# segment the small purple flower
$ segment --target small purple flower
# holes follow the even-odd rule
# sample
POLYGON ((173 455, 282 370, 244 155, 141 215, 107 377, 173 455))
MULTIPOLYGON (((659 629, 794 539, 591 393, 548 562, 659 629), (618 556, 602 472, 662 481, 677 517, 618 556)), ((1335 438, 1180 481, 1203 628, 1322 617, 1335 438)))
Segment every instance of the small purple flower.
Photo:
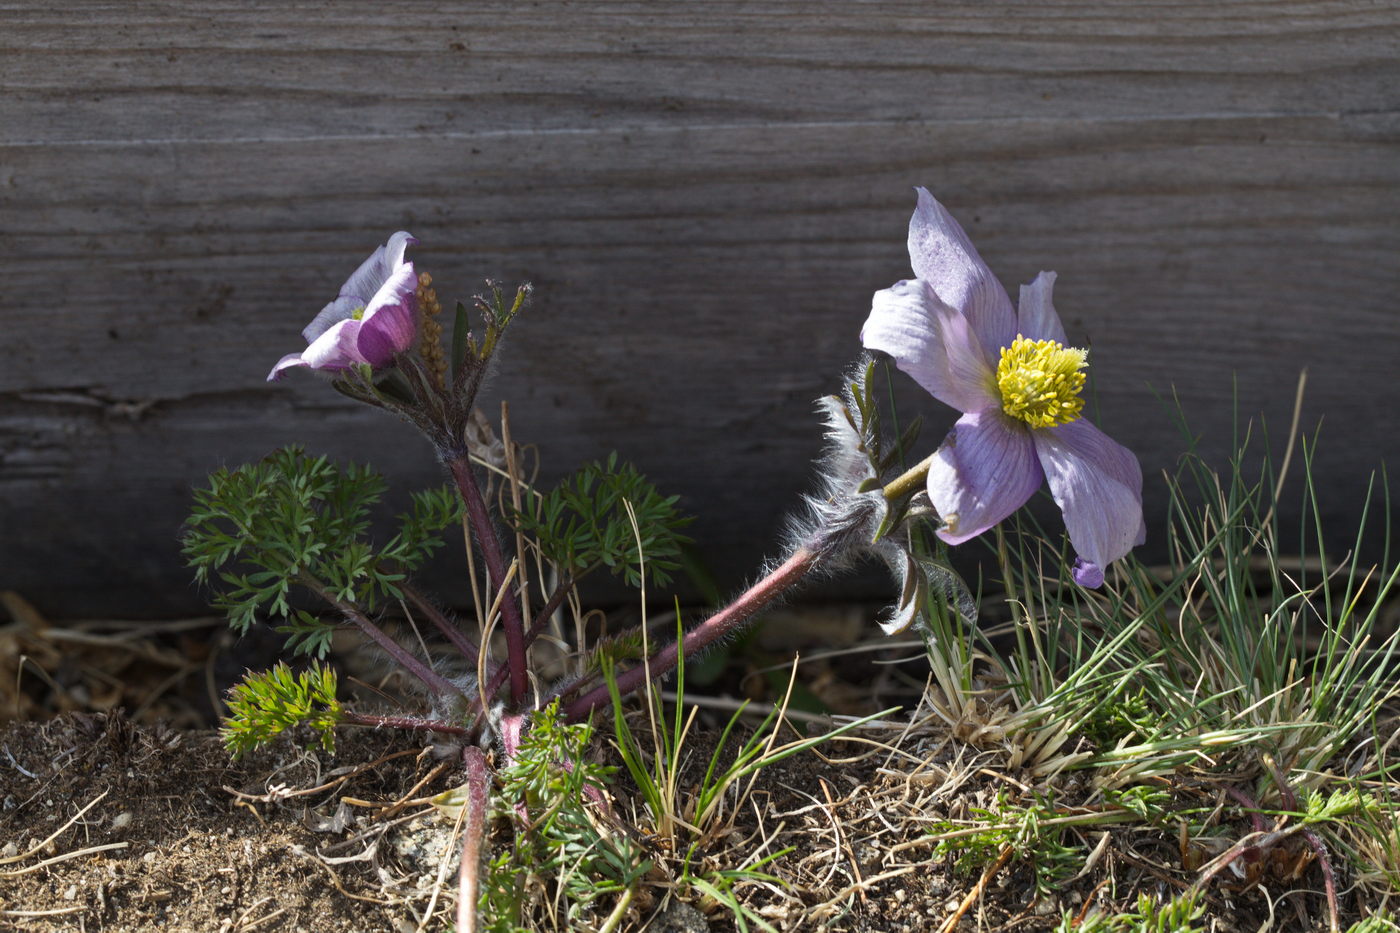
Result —
POLYGON ((417 318, 415 299, 417 280, 413 264, 403 259, 406 247, 418 241, 409 234, 400 230, 374 252, 343 285, 337 298, 326 306, 302 332, 309 345, 302 353, 285 355, 272 369, 267 381, 277 381, 289 368, 304 367, 320 370, 341 371, 359 363, 378 370, 392 363, 394 357, 408 349, 416 338, 417 318))
POLYGON ((1142 473, 1136 457, 1081 416, 1087 351, 1065 346, 1066 336, 1051 299, 1055 273, 1043 272, 1020 290, 1019 314, 958 223, 926 189, 918 188, 918 203, 909 228, 909 249, 915 278, 876 293, 861 338, 866 348, 886 353, 934 397, 964 413, 930 461, 928 496, 945 523, 937 534, 949 544, 959 544, 986 531, 1016 511, 1046 481, 1063 514, 1071 543, 1078 555, 1071 574, 1083 587, 1101 586, 1106 566, 1146 540, 1141 501, 1142 473))

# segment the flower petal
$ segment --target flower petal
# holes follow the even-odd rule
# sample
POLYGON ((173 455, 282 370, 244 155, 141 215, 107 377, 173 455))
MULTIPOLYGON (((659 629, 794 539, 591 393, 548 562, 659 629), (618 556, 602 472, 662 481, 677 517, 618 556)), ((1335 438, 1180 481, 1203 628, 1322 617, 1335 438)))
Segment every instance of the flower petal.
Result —
POLYGON ((1018 329, 1020 334, 1031 340, 1052 340, 1068 346, 1067 338, 1061 322, 1052 302, 1053 285, 1056 279, 1056 273, 1052 271, 1041 271, 1032 283, 1020 287, 1018 312, 1018 329))
POLYGON ((890 354, 900 370, 908 374, 934 397, 961 412, 979 411, 998 402, 993 387, 994 375, 966 319, 945 304, 920 280, 898 282, 890 288, 875 293, 870 314, 860 334, 865 348, 890 354))
POLYGON ((385 246, 386 260, 391 271, 402 265, 404 261, 403 257, 406 249, 410 245, 416 245, 419 241, 406 231, 398 231, 390 237, 385 246))
POLYGON ((417 314, 414 299, 417 279, 412 263, 405 263, 392 273, 373 299, 362 317, 357 342, 358 351, 365 361, 377 368, 388 364, 394 356, 408 349, 416 336, 417 314))
POLYGON ((357 337, 362 322, 351 319, 337 323, 310 344, 301 355, 306 365, 319 370, 343 370, 354 364, 367 362, 357 349, 357 337))
POLYGON ((967 317, 986 355, 988 365, 995 367, 1003 347, 1010 346, 1016 334, 1016 316, 1007 293, 983 261, 959 224, 925 188, 917 188, 918 203, 910 223, 908 243, 912 266, 916 277, 924 281, 943 302, 967 317))
POLYGON ((342 297, 335 300, 325 306, 302 332, 303 338, 310 344, 339 322, 350 319, 356 309, 363 307, 364 302, 354 297, 342 297))
POLYGON ((994 407, 978 413, 966 414, 960 418, 932 459, 928 476, 928 490, 931 501, 946 525, 937 534, 947 543, 956 545, 974 537, 1006 518, 1022 505, 1041 484, 1044 478, 1029 431, 1023 424, 1007 417, 994 407))
POLYGON ((356 297, 366 304, 382 287, 389 278, 403 263, 403 256, 407 246, 419 242, 406 231, 399 231, 390 237, 386 245, 378 247, 347 280, 339 292, 340 297, 356 297))
POLYGON ((303 367, 308 365, 300 353, 286 354, 272 369, 267 378, 268 382, 279 381, 285 375, 285 371, 290 368, 299 367, 303 367))
POLYGON ((1063 514, 1071 544, 1079 556, 1074 571, 1075 579, 1088 587, 1102 583, 1103 567, 1122 557, 1146 538, 1142 506, 1142 472, 1135 454, 1114 441, 1083 417, 1073 422, 1032 432, 1036 451, 1055 500, 1063 514))

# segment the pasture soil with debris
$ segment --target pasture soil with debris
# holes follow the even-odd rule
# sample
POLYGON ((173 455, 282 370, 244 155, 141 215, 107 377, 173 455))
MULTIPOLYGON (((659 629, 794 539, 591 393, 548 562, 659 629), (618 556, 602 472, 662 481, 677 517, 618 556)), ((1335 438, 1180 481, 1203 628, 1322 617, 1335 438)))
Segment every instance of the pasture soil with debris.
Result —
MULTIPOLYGON (((188 727, 191 715, 168 683, 160 700, 116 692, 140 717, 114 711, 72 710, 76 681, 21 680, 34 707, 0 731, 0 931, 298 931, 451 930, 456 875, 453 825, 426 801, 461 784, 454 759, 396 733, 344 729, 334 756, 284 741, 232 762, 212 729, 188 727), (180 727, 164 723, 162 713, 186 712, 180 727)), ((927 711, 903 713, 761 771, 724 837, 702 854, 710 868, 738 867, 747 854, 791 850, 763 867, 776 880, 741 883, 736 894, 759 917, 779 930, 940 931, 956 915, 955 930, 1052 931, 1093 909, 1128 909, 1142 892, 1164 899, 1187 889, 1210 854, 1182 843, 1167 828, 1095 826, 1090 832, 1065 831, 1062 843, 1077 849, 1082 868, 1037 893, 1036 864, 993 851, 981 864, 958 866, 952 856, 936 853, 935 832, 1001 800, 1028 800, 1045 789, 1006 769, 998 750, 973 748, 948 733, 927 711)), ((1215 879, 1205 894, 1206 911, 1197 928, 1212 931, 1327 929, 1319 868, 1296 842, 1215 879)), ((874 663, 880 654, 855 655, 803 667, 803 684, 832 708, 852 715, 899 704, 918 706, 919 685, 912 669, 874 663)), ((733 915, 691 892, 673 891, 663 874, 641 887, 620 929, 689 932, 737 929, 733 915)), ((1170 788, 1180 799, 1196 807, 1219 803, 1215 829, 1237 839, 1250 832, 1249 822, 1225 806, 1219 789, 1182 782, 1170 788)), ((720 730, 697 726, 686 780, 697 780, 720 730)), ((1089 796, 1071 777, 1057 780, 1055 800, 1068 816, 1089 796)), ((1347 892, 1342 878, 1343 929, 1372 907, 1347 892)), ((627 813, 629 795, 625 779, 611 789, 619 815, 627 813)), ((204 687, 197 663, 187 671, 188 686, 204 687)), ((116 656, 109 644, 93 665, 116 656)), ((149 643, 166 650, 169 634, 149 643)))

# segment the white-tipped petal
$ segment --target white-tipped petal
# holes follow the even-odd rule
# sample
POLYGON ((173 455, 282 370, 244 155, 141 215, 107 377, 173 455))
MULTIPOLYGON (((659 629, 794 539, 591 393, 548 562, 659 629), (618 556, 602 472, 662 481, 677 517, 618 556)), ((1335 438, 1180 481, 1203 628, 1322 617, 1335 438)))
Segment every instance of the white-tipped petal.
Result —
POLYGON ((405 251, 408 246, 418 244, 418 240, 406 231, 398 231, 390 237, 385 246, 385 260, 390 273, 403 264, 405 251))
POLYGON ((345 369, 353 364, 366 362, 357 349, 357 339, 361 322, 351 319, 337 323, 310 344, 301 356, 307 365, 314 369, 335 371, 345 369))
POLYGON ((390 237, 386 244, 377 248, 346 281, 339 293, 341 297, 358 297, 362 304, 368 304, 394 273, 402 266, 405 249, 418 241, 405 231, 399 231, 390 237))
POLYGON ((281 358, 268 375, 267 381, 279 381, 288 369, 308 366, 300 353, 288 354, 281 358))

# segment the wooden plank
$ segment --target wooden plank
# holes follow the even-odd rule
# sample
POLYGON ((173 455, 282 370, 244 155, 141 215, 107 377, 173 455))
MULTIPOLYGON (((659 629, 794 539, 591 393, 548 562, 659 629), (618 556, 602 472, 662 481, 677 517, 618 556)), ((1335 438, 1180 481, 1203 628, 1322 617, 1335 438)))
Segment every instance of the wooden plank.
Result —
POLYGON ((339 137, 348 143, 366 136, 587 128, 601 125, 849 120, 1085 118, 1384 109, 1392 104, 1400 12, 1394 4, 1355 2, 1048 2, 1044 3, 704 2, 481 3, 453 6, 366 3, 132 3, 18 7, 6 12, 0 43, 0 82, 6 86, 4 139, 42 141, 339 137))
MULTIPOLYGON (((294 440, 337 456, 371 460, 405 483, 435 482, 436 471, 408 429, 350 405, 305 374, 273 387, 261 380, 361 256, 396 228, 412 229, 445 297, 470 294, 483 277, 535 281, 537 302, 513 334, 487 402, 511 398, 517 435, 542 443, 549 475, 616 448, 703 514, 695 531, 724 579, 735 583, 770 546, 820 444, 810 402, 838 385, 874 291, 909 273, 903 240, 914 184, 928 184, 959 216, 1010 289, 1043 268, 1058 270, 1057 301, 1072 337, 1091 343, 1102 422, 1157 474, 1182 449, 1152 393, 1175 386, 1212 452, 1228 444, 1233 378, 1245 413, 1264 408, 1281 433, 1298 369, 1311 367, 1309 417, 1328 416, 1320 467, 1336 486, 1338 519, 1353 518, 1366 471, 1400 452, 1392 409, 1400 221, 1400 11, 1393 5, 1335 3, 1042 5, 813 3, 706 3, 474 4, 464 11, 362 4, 93 4, 55 12, 32 5, 0 8, 0 277, 8 348, 0 372, 0 587, 18 587, 52 614, 190 611, 197 603, 174 543, 190 485, 210 469, 294 440)), ((942 412, 906 387, 901 398, 934 418, 924 445, 933 446, 942 412)))

